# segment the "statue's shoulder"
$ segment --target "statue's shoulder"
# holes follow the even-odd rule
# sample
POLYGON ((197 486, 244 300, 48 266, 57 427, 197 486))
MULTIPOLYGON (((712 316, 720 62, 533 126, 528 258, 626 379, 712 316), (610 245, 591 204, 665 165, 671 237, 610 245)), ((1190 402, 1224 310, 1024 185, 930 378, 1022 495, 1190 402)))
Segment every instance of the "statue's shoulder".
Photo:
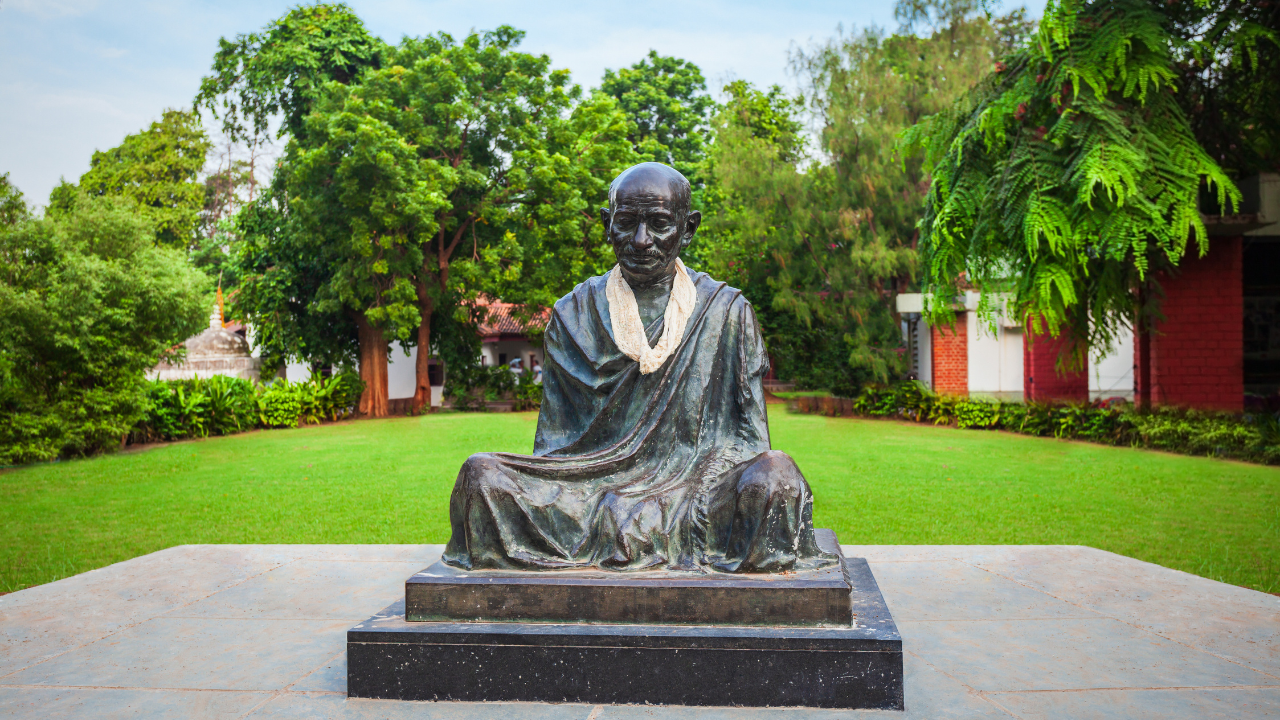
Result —
POLYGON ((579 317, 584 313, 589 311, 598 298, 605 298, 605 288, 608 276, 607 274, 591 277, 578 284, 575 288, 557 301, 554 306, 553 317, 557 317, 564 321, 571 321, 579 317))
POLYGON ((726 310, 737 310, 745 307, 750 309, 751 303, 739 289, 731 286, 724 282, 716 280, 705 272, 690 270, 690 276, 700 295, 712 299, 726 310))

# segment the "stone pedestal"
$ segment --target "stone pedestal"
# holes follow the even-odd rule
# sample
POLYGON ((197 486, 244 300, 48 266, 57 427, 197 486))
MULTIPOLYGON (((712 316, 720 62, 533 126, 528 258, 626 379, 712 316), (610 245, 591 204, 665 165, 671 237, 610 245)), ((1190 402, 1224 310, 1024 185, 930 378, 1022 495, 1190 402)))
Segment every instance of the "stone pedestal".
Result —
MULTIPOLYGON (((436 564, 406 582, 406 598, 348 631, 348 694, 353 697, 415 700, 576 702, 580 703, 772 706, 903 709, 901 639, 865 559, 847 559, 839 566, 812 571, 771 575, 569 572, 466 572, 436 564)), ((821 546, 835 546, 834 533, 819 530, 821 546)))

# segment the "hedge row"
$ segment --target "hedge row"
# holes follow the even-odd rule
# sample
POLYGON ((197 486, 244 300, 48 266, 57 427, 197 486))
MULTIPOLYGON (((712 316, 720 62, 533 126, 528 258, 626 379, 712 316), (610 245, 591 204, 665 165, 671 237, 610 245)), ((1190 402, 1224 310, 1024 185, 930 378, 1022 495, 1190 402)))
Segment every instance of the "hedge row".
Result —
POLYGON ((1085 404, 1006 403, 936 394, 915 381, 891 387, 865 387, 856 398, 800 397, 794 401, 795 408, 803 413, 888 418, 955 426, 964 429, 1000 429, 1029 435, 1076 439, 1106 444, 1150 448, 1185 454, 1230 458, 1265 464, 1280 464, 1280 413, 1239 415, 1162 407, 1145 413, 1128 404, 1097 403, 1085 404))
POLYGON ((345 373, 331 377, 316 376, 306 381, 293 383, 285 379, 275 379, 262 385, 244 379, 216 376, 206 379, 155 381, 148 383, 147 394, 148 405, 144 417, 130 432, 130 442, 140 443, 233 434, 256 428, 281 428, 341 419, 353 412, 363 389, 363 384, 356 373, 345 373))

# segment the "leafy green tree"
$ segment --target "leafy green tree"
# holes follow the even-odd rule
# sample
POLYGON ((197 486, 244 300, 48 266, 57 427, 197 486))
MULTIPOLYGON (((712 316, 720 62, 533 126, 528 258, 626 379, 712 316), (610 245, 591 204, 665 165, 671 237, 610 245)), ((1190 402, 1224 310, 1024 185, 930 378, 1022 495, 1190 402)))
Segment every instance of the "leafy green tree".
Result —
POLYGON ((958 28, 982 9, 984 4, 981 0, 899 0, 895 4, 894 15, 901 24, 904 35, 910 35, 925 26, 935 32, 942 30, 950 31, 958 28))
POLYGON ((229 158, 230 149, 228 148, 226 157, 220 159, 219 166, 204 177, 204 201, 200 221, 200 236, 207 238, 214 237, 218 232, 219 225, 233 218, 245 203, 244 189, 252 185, 254 181, 249 161, 229 158))
POLYGON ((716 136, 708 164, 710 177, 708 230, 703 253, 713 274, 741 287, 758 308, 767 344, 781 377, 849 395, 862 383, 875 377, 887 378, 897 362, 897 336, 888 312, 876 312, 885 302, 874 286, 897 269, 898 257, 873 257, 878 248, 872 235, 859 230, 856 216, 832 197, 836 175, 829 166, 809 162, 800 145, 798 106, 775 89, 769 96, 743 83, 725 88, 731 98, 717 119, 716 136))
POLYGON ((1275 112, 1280 102, 1280 20, 1280 2, 1232 2, 1228 0, 1202 0, 1195 2, 1160 4, 1159 11, 1166 17, 1174 42, 1170 45, 1177 88, 1175 99, 1182 109, 1198 142, 1232 177, 1246 177, 1256 173, 1280 171, 1280 113, 1275 112))
POLYGON ((1025 7, 1016 8, 1003 15, 997 16, 991 11, 999 4, 990 0, 896 0, 894 11, 895 17, 900 23, 900 36, 920 34, 927 30, 929 34, 945 33, 953 44, 964 27, 969 24, 980 14, 984 15, 998 36, 1000 48, 1010 52, 1027 40, 1034 31, 1036 23, 1028 18, 1025 7))
MULTIPOLYGON (((156 228, 156 242, 168 247, 186 250, 195 242, 200 213, 204 204, 204 189, 198 178, 211 145, 195 113, 167 109, 161 119, 140 133, 128 135, 119 147, 93 153, 90 170, 80 178, 79 189, 91 195, 127 197, 135 201, 156 228)), ((75 190, 64 183, 53 194, 49 208, 57 213, 75 202, 75 190)))
MULTIPOLYGON (((1197 208, 1200 190, 1206 182, 1224 207, 1240 197, 1226 173, 1198 142, 1178 97, 1178 58, 1197 58, 1202 68, 1231 68, 1233 73, 1250 73, 1259 41, 1271 42, 1266 30, 1250 22, 1235 3, 1218 9, 1222 31, 1197 40, 1175 34, 1176 5, 1138 0, 1065 0, 1049 4, 1035 38, 994 66, 994 71, 951 107, 913 127, 906 135, 907 148, 922 155, 933 178, 921 228, 925 291, 940 299, 955 296, 961 277, 984 293, 980 310, 990 310, 992 293, 1010 292, 1012 312, 1037 331, 1068 336, 1073 348, 1061 361, 1078 366, 1086 346, 1108 346, 1120 328, 1135 323, 1143 327, 1157 311, 1155 273, 1176 266, 1192 244, 1203 255, 1209 242, 1197 208)), ((929 310, 935 322, 945 322, 951 313, 950 303, 937 301, 929 310)))
POLYGON ((203 79, 194 104, 223 119, 222 131, 231 141, 253 145, 268 137, 273 117, 283 116, 277 135, 299 137, 305 132, 304 121, 327 82, 353 83, 366 68, 377 67, 385 44, 368 33, 359 17, 344 3, 297 6, 259 32, 237 35, 234 40, 220 39, 211 74, 203 79))
POLYGON ((76 184, 68 182, 63 176, 57 185, 51 190, 49 201, 46 208, 46 214, 55 214, 70 210, 76 203, 80 194, 80 190, 76 184))
POLYGON ((676 168, 697 186, 701 184, 698 166, 705 156, 710 128, 709 122, 715 103, 707 93, 705 81, 698 65, 682 59, 662 56, 652 49, 646 57, 629 68, 605 71, 601 86, 603 92, 616 98, 625 114, 635 125, 628 138, 643 161, 661 162, 676 168))
POLYGON ((227 295, 235 291, 240 280, 240 270, 232 260, 239 240, 235 219, 246 203, 254 201, 256 188, 255 159, 252 155, 249 161, 232 157, 233 146, 229 141, 219 154, 217 167, 204 178, 204 206, 200 216, 200 228, 197 240, 189 255, 194 265, 218 280, 219 286, 227 295))
MULTIPOLYGON (((869 377, 865 367, 850 364, 850 330, 857 330, 842 308, 820 314, 797 312, 793 290, 794 283, 817 269, 800 234, 819 209, 811 204, 821 202, 823 186, 817 175, 803 172, 810 160, 804 135, 804 102, 786 96, 777 85, 764 93, 742 80, 725 87, 729 100, 713 122, 717 134, 706 165, 709 182, 704 195, 706 209, 698 254, 713 275, 740 287, 755 307, 775 372, 780 378, 798 382, 803 388, 827 388, 848 396, 869 377)), ((832 297, 828 283, 820 280, 819 301, 832 297)), ((819 165, 810 169, 825 173, 819 165)))
POLYGON ((237 240, 233 246, 229 270, 235 279, 235 290, 229 296, 230 315, 253 327, 255 347, 259 350, 265 372, 281 370, 290 358, 304 358, 316 373, 332 367, 354 367, 359 350, 357 328, 351 313, 319 302, 333 275, 332 260, 326 249, 296 221, 289 209, 287 193, 269 192, 260 196, 236 214, 230 231, 237 240))
MULTIPOLYGON (((196 259, 206 267, 225 271, 237 286, 229 300, 233 315, 250 323, 266 367, 281 368, 290 357, 306 359, 317 370, 356 361, 355 321, 318 295, 335 278, 333 256, 304 233, 279 177, 267 193, 255 198, 229 222, 227 216, 217 218, 196 259)), ((272 134, 272 123, 279 120, 275 135, 302 141, 306 132, 306 119, 329 83, 355 83, 366 69, 378 67, 385 44, 367 32, 361 20, 344 4, 317 4, 296 7, 258 32, 238 35, 233 40, 221 39, 210 74, 202 80, 194 105, 222 120, 221 130, 229 142, 247 147, 251 159, 261 152, 272 134)), ((247 171, 250 184, 255 182, 252 165, 248 168, 227 167, 233 197, 237 189, 237 173, 247 171)), ((210 188, 215 198, 224 188, 210 188)), ((371 364, 361 370, 376 370, 371 364)))
POLYGON ((0 175, 0 231, 18 224, 29 217, 29 211, 21 192, 9 179, 9 172, 0 175))
MULTIPOLYGON (((280 174, 289 192, 291 210, 332 259, 334 271, 320 304, 357 312, 363 368, 368 348, 386 347, 384 334, 418 345, 418 406, 429 401, 428 361, 432 344, 431 319, 461 285, 472 298, 479 289, 519 302, 547 305, 596 263, 602 245, 592 231, 594 203, 605 198, 607 178, 635 159, 625 137, 626 121, 611 98, 601 94, 584 97, 565 71, 550 71, 549 58, 515 51, 524 33, 504 26, 490 33, 472 34, 458 43, 448 35, 406 40, 384 54, 383 68, 369 70, 351 87, 331 82, 328 95, 307 120, 304 136, 291 141, 280 174)), ((378 413, 378 379, 368 377, 374 415, 378 413)))
POLYGON ((65 455, 87 455, 118 446, 122 437, 145 412, 145 373, 166 353, 207 323, 209 278, 191 267, 181 251, 156 246, 153 219, 129 198, 80 195, 65 211, 0 231, 0 464, 27 462, 65 455))
POLYGON ((713 210, 704 226, 704 245, 698 251, 716 273, 741 284, 758 309, 779 376, 848 395, 868 381, 887 381, 902 371, 905 363, 893 295, 908 288, 916 271, 915 226, 923 210, 927 178, 919 161, 905 161, 893 151, 898 134, 921 118, 944 108, 988 70, 1001 43, 999 31, 982 16, 948 22, 929 36, 887 35, 875 29, 840 37, 793 55, 793 68, 803 80, 804 96, 791 101, 776 88, 767 94, 740 82, 725 87, 730 101, 716 119, 716 136, 706 167, 711 180, 704 195, 713 210), (807 153, 801 129, 806 113, 819 129, 817 153, 807 153))

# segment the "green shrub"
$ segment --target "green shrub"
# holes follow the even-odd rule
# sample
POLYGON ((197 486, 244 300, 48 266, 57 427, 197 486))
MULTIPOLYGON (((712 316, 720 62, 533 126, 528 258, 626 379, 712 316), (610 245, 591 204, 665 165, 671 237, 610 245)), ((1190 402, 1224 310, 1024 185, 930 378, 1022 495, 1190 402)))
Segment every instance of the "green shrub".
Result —
POLYGON ((963 429, 971 428, 986 429, 996 427, 1001 416, 999 404, 978 400, 969 400, 956 404, 956 426, 963 429))
POLYGON ((256 385, 249 380, 222 376, 200 379, 149 382, 146 389, 147 409, 143 419, 132 429, 130 436, 133 442, 153 442, 239 433, 259 427, 295 427, 301 422, 314 424, 327 420, 338 420, 352 412, 363 390, 363 384, 355 373, 347 372, 332 377, 316 376, 300 383, 290 383, 283 379, 274 380, 265 385, 256 385))
POLYGON ((1280 463, 1280 445, 1272 434, 1274 416, 1250 416, 1243 420, 1227 414, 1191 410, 1162 409, 1146 414, 1134 413, 1130 419, 1141 444, 1147 447, 1181 453, 1232 458, 1268 463, 1280 463))
POLYGON ((179 381, 171 384, 154 383, 159 386, 149 399, 156 403, 161 436, 165 439, 173 439, 193 437, 203 437, 207 435, 206 422, 209 409, 209 398, 191 381, 179 381))
POLYGON ((896 417, 920 422, 929 421, 965 429, 999 429, 1031 435, 1082 440, 1115 445, 1129 445, 1182 453, 1231 458, 1280 465, 1280 413, 1237 416, 1221 413, 1163 408, 1144 414, 1127 405, 1119 406, 1079 403, 999 403, 933 393, 918 382, 906 382, 894 387, 865 386, 851 404, 854 414, 872 417, 896 417))
POLYGON ((74 195, 59 210, 0 230, 0 462, 21 462, 93 454, 117 448, 146 413, 149 403, 146 372, 176 344, 200 329, 207 322, 209 278, 191 266, 182 252, 155 247, 155 227, 133 202, 121 198, 74 195))
POLYGON ((964 398, 950 395, 938 395, 934 399, 927 414, 924 419, 930 420, 936 425, 947 425, 956 423, 960 403, 968 401, 964 398))
POLYGON ((297 427, 302 414, 302 404, 301 397, 305 391, 300 391, 298 387, 284 378, 277 378, 263 386, 257 398, 260 421, 264 427, 273 428, 297 427))
POLYGON ((513 393, 514 399, 513 411, 521 411, 539 409, 542 402, 542 385, 536 382, 533 371, 527 370, 515 377, 513 393))
POLYGON ((254 428, 257 424, 256 390, 254 384, 247 379, 215 376, 205 380, 192 381, 194 385, 202 390, 209 398, 209 427, 212 434, 225 435, 243 432, 254 428))
POLYGON ((159 380, 148 382, 146 390, 147 408, 143 419, 130 431, 133 442, 152 442, 231 434, 255 428, 258 423, 258 409, 253 382, 245 379, 215 376, 211 378, 167 381, 159 380))
MULTIPOLYGON (((487 411, 487 403, 496 401, 515 392, 516 386, 516 377, 506 365, 492 366, 473 365, 469 367, 455 364, 450 366, 444 393, 452 402, 455 409, 463 411, 487 411)), ((541 390, 537 391, 539 404, 541 390)))
POLYGON ((937 397, 919 382, 906 382, 893 387, 887 387, 871 385, 865 386, 853 401, 854 413, 878 417, 894 417, 898 416, 917 421, 927 417, 935 402, 937 397))
POLYGON ((918 422, 927 417, 931 411, 936 397, 929 389, 919 382, 910 381, 898 385, 895 390, 895 396, 900 414, 904 417, 918 422))
POLYGON ((63 446, 62 438, 67 434, 64 422, 57 414, 50 412, 41 413, 18 410, 8 412, 0 411, 0 466, 15 465, 54 460, 58 457, 63 446))
POLYGON ((352 371, 333 376, 313 375, 309 380, 292 385, 300 406, 300 418, 303 423, 318 424, 325 420, 335 421, 345 416, 354 410, 364 386, 358 375, 352 371))

